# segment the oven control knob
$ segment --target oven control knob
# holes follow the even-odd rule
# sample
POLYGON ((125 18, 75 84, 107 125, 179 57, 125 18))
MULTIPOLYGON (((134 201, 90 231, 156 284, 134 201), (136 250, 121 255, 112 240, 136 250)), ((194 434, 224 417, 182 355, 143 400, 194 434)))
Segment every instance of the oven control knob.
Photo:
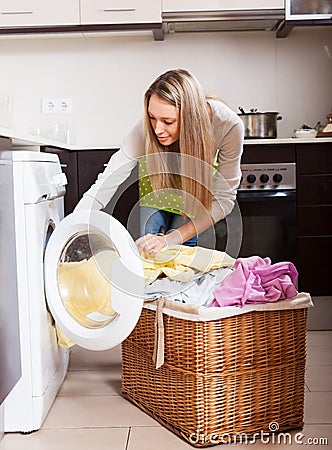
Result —
POLYGON ((280 183, 282 180, 282 175, 278 173, 273 176, 273 181, 276 183, 280 183))
POLYGON ((269 176, 266 174, 262 174, 260 177, 260 181, 263 183, 267 183, 269 180, 269 176))
POLYGON ((247 180, 249 184, 253 184, 256 180, 256 176, 252 174, 250 174, 247 176, 247 180))

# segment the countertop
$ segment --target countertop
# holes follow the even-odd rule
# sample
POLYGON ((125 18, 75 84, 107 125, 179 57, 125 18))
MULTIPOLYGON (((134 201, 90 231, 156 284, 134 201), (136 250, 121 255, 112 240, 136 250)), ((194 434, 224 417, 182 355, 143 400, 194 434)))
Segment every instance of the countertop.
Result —
POLYGON ((324 137, 307 139, 305 138, 296 138, 290 137, 292 138, 287 138, 265 139, 245 139, 244 142, 245 145, 249 144, 278 144, 309 143, 315 143, 332 142, 332 137, 324 137))
MULTIPOLYGON (((28 150, 34 150, 39 151, 40 146, 49 146, 61 148, 69 150, 96 150, 117 148, 121 147, 119 143, 111 143, 107 146, 89 146, 87 147, 70 144, 66 142, 56 141, 51 140, 44 137, 25 133, 18 130, 3 128, 0 127, 0 136, 7 137, 12 140, 14 150, 26 150, 29 146, 28 150)), ((260 139, 247 139, 244 141, 245 145, 262 144, 281 144, 304 143, 321 143, 332 142, 332 137, 327 137, 307 139, 303 138, 292 138, 260 139)))

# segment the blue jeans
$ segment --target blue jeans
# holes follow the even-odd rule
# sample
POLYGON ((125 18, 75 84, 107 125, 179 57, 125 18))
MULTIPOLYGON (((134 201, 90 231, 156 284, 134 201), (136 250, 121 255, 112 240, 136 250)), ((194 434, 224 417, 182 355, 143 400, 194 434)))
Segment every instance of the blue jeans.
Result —
MULTIPOLYGON (((181 215, 165 211, 147 207, 141 205, 140 210, 140 231, 141 237, 147 233, 154 234, 161 232, 168 233, 175 229, 179 228, 190 220, 181 215)), ((195 236, 182 244, 193 247, 197 245, 198 236, 195 236)))

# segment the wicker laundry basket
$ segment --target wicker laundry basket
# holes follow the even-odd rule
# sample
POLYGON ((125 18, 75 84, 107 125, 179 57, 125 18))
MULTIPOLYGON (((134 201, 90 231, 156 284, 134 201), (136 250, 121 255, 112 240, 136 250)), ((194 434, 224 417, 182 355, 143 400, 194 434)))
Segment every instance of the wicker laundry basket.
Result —
POLYGON ((221 443, 241 441, 257 433, 295 429, 303 427, 305 361, 306 357, 306 308, 260 311, 253 311, 240 315, 209 321, 190 321, 163 313, 164 335, 164 364, 157 370, 152 358, 155 345, 155 321, 156 311, 144 307, 138 324, 122 345, 122 391, 124 396, 163 425, 196 447, 206 447, 221 443))

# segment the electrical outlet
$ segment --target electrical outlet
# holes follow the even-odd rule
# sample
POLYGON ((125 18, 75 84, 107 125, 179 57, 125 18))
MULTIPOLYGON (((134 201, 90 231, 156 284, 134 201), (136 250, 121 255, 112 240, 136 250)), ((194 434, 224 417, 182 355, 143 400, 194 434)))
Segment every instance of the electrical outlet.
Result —
POLYGON ((43 98, 42 101, 42 110, 43 114, 71 114, 72 112, 72 99, 70 98, 43 98))

